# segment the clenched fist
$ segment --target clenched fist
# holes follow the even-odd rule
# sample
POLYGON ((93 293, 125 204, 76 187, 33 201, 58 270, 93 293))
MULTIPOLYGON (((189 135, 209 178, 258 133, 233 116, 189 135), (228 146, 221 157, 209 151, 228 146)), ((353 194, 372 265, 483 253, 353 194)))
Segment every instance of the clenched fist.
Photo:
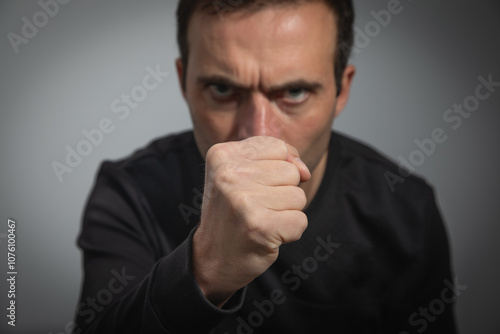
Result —
POLYGON ((308 181, 311 175, 307 167, 300 159, 297 150, 280 139, 269 137, 252 137, 241 141, 222 143, 212 146, 207 153, 204 196, 201 214, 201 222, 193 238, 193 265, 195 278, 208 300, 220 307, 238 290, 263 273, 277 259, 280 245, 298 240, 307 226, 307 217, 302 211, 307 201, 304 191, 298 187, 299 183, 308 181))

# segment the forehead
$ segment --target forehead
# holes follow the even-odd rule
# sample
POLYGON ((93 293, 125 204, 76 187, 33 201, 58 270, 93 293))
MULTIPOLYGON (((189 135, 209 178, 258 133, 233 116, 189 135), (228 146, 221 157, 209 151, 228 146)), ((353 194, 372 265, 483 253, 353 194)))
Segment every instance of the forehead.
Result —
POLYGON ((269 5, 256 11, 243 9, 239 11, 225 12, 223 17, 201 11, 196 11, 190 21, 188 32, 188 41, 190 49, 190 67, 191 61, 209 66, 215 66, 230 72, 238 71, 237 67, 259 65, 260 69, 269 72, 278 71, 285 73, 293 67, 306 66, 314 67, 318 63, 333 67, 337 32, 335 15, 327 5, 320 1, 313 1, 296 4, 278 5, 269 5))

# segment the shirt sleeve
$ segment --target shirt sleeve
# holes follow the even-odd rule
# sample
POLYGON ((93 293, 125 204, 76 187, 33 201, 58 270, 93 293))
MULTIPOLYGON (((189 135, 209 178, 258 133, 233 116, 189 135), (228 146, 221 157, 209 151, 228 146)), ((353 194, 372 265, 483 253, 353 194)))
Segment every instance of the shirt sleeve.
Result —
POLYGON ((402 283, 395 282, 391 294, 397 301, 389 314, 389 318, 397 319, 393 324, 399 328, 391 328, 393 332, 402 334, 409 333, 420 333, 433 334, 448 333, 452 334, 457 333, 454 312, 455 303, 459 293, 454 284, 456 280, 452 275, 449 244, 445 226, 440 213, 431 187, 426 185, 422 203, 416 214, 421 226, 419 234, 421 239, 419 257, 414 268, 400 277, 400 281, 407 285, 404 289, 402 283))
POLYGON ((84 274, 80 300, 77 307, 74 334, 105 333, 207 333, 226 317, 233 314, 241 308, 246 288, 240 290, 220 309, 211 304, 202 293, 194 277, 192 269, 191 254, 193 230, 183 242, 160 257, 154 241, 155 235, 146 227, 151 225, 151 214, 143 204, 137 190, 127 178, 126 173, 117 168, 108 168, 107 173, 101 170, 84 212, 82 228, 77 242, 83 253, 83 266, 84 274))

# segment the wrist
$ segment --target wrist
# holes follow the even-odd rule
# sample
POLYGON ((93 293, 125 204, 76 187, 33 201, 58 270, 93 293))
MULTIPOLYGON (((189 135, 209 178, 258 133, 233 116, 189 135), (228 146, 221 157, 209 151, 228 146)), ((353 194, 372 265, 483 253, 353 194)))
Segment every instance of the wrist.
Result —
POLYGON ((203 243, 198 236, 198 230, 193 234, 192 255, 193 275, 201 291, 207 300, 220 309, 225 304, 238 289, 232 289, 226 286, 225 281, 227 281, 227 277, 224 279, 224 275, 218 274, 216 262, 207 255, 207 250, 203 247, 203 243))

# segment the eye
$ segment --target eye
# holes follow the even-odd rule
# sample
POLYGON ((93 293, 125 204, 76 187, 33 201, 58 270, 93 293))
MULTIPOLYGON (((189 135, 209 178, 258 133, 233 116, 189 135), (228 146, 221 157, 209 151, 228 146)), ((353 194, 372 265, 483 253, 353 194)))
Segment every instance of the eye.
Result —
POLYGON ((303 88, 292 88, 287 90, 283 93, 283 94, 282 98, 288 103, 294 104, 298 104, 304 102, 309 96, 309 91, 303 88))
POLYGON ((228 85, 224 84, 211 84, 209 87, 211 91, 214 96, 215 97, 219 99, 225 99, 229 97, 234 94, 234 89, 228 85))

